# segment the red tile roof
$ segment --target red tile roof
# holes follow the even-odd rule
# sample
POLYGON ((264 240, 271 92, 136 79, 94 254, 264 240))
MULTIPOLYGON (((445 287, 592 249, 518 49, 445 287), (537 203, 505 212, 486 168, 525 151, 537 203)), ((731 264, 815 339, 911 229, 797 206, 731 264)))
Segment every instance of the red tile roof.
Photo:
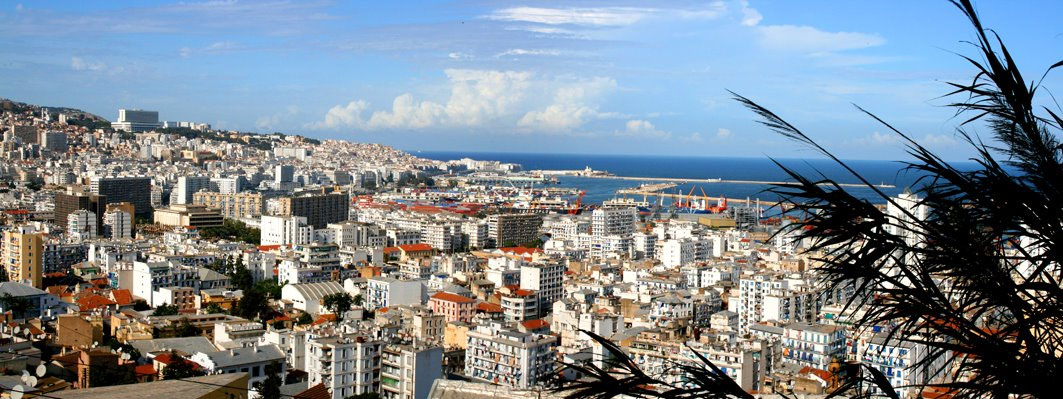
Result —
POLYGON ((498 249, 503 252, 512 253, 518 255, 530 255, 538 253, 543 253, 543 250, 538 248, 531 248, 519 246, 517 247, 505 247, 498 249))
POLYGON ((96 294, 92 294, 81 298, 76 301, 81 311, 93 310, 102 307, 116 304, 116 302, 104 296, 96 294))
POLYGON ((481 302, 476 305, 476 310, 485 312, 490 313, 499 313, 503 312, 503 311, 500 305, 490 303, 486 302, 481 302))
POLYGON ((400 245, 399 248, 406 252, 415 252, 432 251, 433 249, 431 245, 423 243, 417 243, 419 244, 414 244, 400 245))
POLYGON ((546 321, 542 319, 535 319, 533 320, 529 320, 521 323, 526 329, 531 330, 535 330, 543 328, 549 327, 550 324, 546 321))
POLYGON ((331 399, 332 395, 331 394, 324 384, 320 383, 304 391, 293 396, 294 399, 331 399))
POLYGON ((459 295, 451 293, 445 292, 438 292, 431 297, 432 299, 436 299, 444 301, 460 303, 470 303, 475 302, 475 300, 459 295))
POLYGON ((132 304, 133 300, 131 292, 127 289, 116 289, 111 291, 111 295, 113 299, 118 305, 122 306, 132 304))
POLYGON ((142 365, 138 365, 135 369, 135 374, 138 376, 153 376, 159 374, 155 369, 152 364, 144 364, 142 365))
POLYGON ((282 245, 259 245, 257 248, 261 251, 270 251, 279 249, 282 245))
POLYGON ((825 370, 815 368, 806 366, 799 371, 799 374, 812 374, 816 376, 823 381, 829 383, 831 380, 831 373, 825 370))

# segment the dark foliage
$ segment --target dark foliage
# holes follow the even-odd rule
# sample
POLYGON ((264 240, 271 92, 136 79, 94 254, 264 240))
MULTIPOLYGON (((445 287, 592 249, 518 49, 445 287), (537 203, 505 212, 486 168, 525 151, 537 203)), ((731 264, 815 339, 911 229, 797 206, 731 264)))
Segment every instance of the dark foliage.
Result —
POLYGON ((344 293, 328 294, 322 298, 322 304, 336 315, 337 320, 342 320, 345 312, 349 311, 354 302, 354 298, 350 294, 343 292, 344 293))
MULTIPOLYGON (((932 387, 949 392, 955 398, 1053 398, 1054 382, 1063 377, 1063 297, 1061 255, 1063 245, 1063 172, 1058 135, 1063 123, 1058 111, 1035 105, 1039 84, 1025 80, 1002 40, 995 33, 983 27, 969 0, 953 1, 975 29, 978 57, 962 57, 976 68, 976 76, 969 83, 950 83, 957 101, 951 104, 962 118, 959 135, 975 149, 977 168, 960 170, 870 112, 857 108, 901 137, 914 161, 906 163, 909 172, 921 176, 913 197, 894 198, 885 194, 812 138, 770 110, 745 97, 734 95, 738 101, 756 113, 767 128, 812 148, 831 159, 878 195, 874 202, 887 202, 886 210, 853 195, 825 176, 811 178, 779 164, 795 183, 773 188, 802 220, 793 226, 822 264, 817 271, 827 289, 854 289, 855 293, 844 305, 857 332, 876 327, 886 332, 882 338, 889 344, 925 346, 929 354, 908 367, 925 369, 933 378, 928 384, 908 387, 917 390, 932 387), (990 129, 994 145, 989 145, 967 133, 964 127, 977 121, 990 129)), ((596 336, 615 358, 608 373, 589 366, 569 365, 588 378, 560 388, 575 397, 608 398, 623 394, 644 397, 748 398, 739 391, 705 358, 702 366, 680 369, 689 375, 693 388, 670 386, 642 373, 619 348, 596 336)), ((832 396, 867 397, 873 394, 897 398, 897 393, 880 370, 858 365, 832 396)))
POLYGON ((179 313, 179 309, 177 305, 168 304, 164 304, 155 308, 155 309, 152 315, 157 316, 167 316, 176 315, 179 313))
POLYGON ((278 363, 271 363, 265 367, 266 379, 260 382, 256 382, 254 385, 255 390, 257 391, 260 399, 280 399, 282 396, 280 388, 283 384, 283 381, 280 376, 281 369, 278 363))
POLYGON ((201 370, 192 362, 171 351, 170 355, 173 360, 169 365, 164 368, 162 373, 164 380, 182 379, 187 378, 201 376, 206 374, 201 370))
POLYGON ((237 220, 225 219, 222 226, 205 228, 200 231, 201 238, 210 239, 223 239, 235 241, 240 241, 256 245, 260 244, 260 230, 248 226, 244 223, 237 220))

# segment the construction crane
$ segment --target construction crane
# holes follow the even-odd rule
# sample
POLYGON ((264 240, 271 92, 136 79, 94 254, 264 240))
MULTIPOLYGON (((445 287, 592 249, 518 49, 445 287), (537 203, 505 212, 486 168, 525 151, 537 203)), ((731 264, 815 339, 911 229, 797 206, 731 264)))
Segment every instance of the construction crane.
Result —
POLYGON ((586 193, 586 191, 580 191, 578 196, 574 207, 570 209, 568 213, 574 215, 579 214, 582 209, 582 200, 586 193))

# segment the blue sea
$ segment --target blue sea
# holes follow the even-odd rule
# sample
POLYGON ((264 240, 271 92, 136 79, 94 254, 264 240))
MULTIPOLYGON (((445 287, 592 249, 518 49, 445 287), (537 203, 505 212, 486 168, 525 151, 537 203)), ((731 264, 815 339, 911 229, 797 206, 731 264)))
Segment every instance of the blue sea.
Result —
MULTIPOLYGON (((596 170, 603 170, 619 176, 677 178, 771 181, 793 181, 780 167, 767 158, 666 156, 654 155, 624 155, 482 152, 420 151, 412 154, 420 157, 444 161, 467 158, 520 164, 526 170, 569 170, 590 167, 596 170)), ((915 184, 918 176, 904 170, 906 165, 896 161, 851 160, 845 162, 870 182, 876 184, 889 184, 895 187, 880 189, 885 193, 892 196, 915 184)), ((688 193, 693 187, 699 196, 702 188, 709 197, 723 196, 730 198, 758 198, 764 201, 776 201, 777 197, 765 191, 771 186, 756 184, 716 183, 681 184, 669 192, 688 193)), ((597 203, 616 197, 615 192, 620 189, 633 187, 649 182, 641 181, 586 178, 562 176, 559 187, 572 187, 587 191, 584 202, 597 203)), ((832 161, 821 159, 777 159, 780 163, 809 177, 826 176, 840 183, 860 183, 854 176, 832 161)), ((845 187, 853 194, 877 202, 882 202, 871 189, 864 187, 845 187)))

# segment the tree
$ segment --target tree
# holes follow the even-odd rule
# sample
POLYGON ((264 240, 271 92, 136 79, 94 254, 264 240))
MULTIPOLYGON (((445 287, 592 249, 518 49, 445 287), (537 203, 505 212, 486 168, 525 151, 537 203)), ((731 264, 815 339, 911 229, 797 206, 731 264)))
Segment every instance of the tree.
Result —
POLYGON ((241 317, 251 320, 260 319, 264 321, 273 310, 269 305, 269 300, 264 293, 256 289, 251 289, 244 292, 242 297, 238 303, 236 309, 235 314, 241 317))
POLYGON ((360 294, 358 294, 353 297, 352 301, 353 305, 361 307, 362 306, 364 302, 364 297, 360 294))
POLYGON ((297 324, 301 325, 305 325, 313 323, 313 317, 308 313, 302 313, 297 320, 297 324))
POLYGON ((170 364, 163 369, 163 379, 166 380, 181 379, 205 375, 205 373, 194 363, 182 357, 172 350, 169 354, 172 360, 170 364))
POLYGON ((190 337, 202 335, 201 334, 200 330, 191 324, 188 318, 181 318, 178 325, 175 329, 175 337, 190 337))
POLYGON ((350 309, 354 301, 350 294, 342 291, 341 293, 329 294, 323 297, 322 304, 336 315, 337 320, 342 320, 344 313, 350 309))
POLYGON ((270 298, 275 300, 280 299, 282 289, 284 284, 278 284, 275 280, 271 279, 267 279, 255 283, 253 289, 259 290, 265 294, 270 298))
POLYGON ((173 304, 163 304, 156 307, 152 315, 157 316, 165 316, 176 315, 179 313, 179 309, 177 305, 173 304))
POLYGON ((253 284, 254 284, 253 277, 248 269, 243 265, 242 260, 236 263, 230 277, 232 285, 241 290, 250 290, 253 284))
MULTIPOLYGON (((925 347, 926 355, 907 367, 927 372, 933 382, 918 382, 909 389, 940 388, 954 398, 1050 398, 1058 396, 1053 383, 1063 377, 1063 287, 1060 279, 1063 274, 1063 162, 1059 135, 1063 128, 1063 117, 1048 107, 1037 107, 1038 82, 1027 82, 1001 39, 983 27, 970 0, 953 1, 975 29, 978 57, 964 57, 978 72, 970 82, 949 84, 958 100, 950 104, 962 116, 959 134, 976 152, 974 169, 956 167, 874 114, 858 108, 900 138, 914 160, 907 162, 907 170, 921 177, 912 197, 896 198, 887 195, 811 137, 770 110, 738 94, 735 99, 756 113, 767 128, 812 148, 835 162, 874 193, 876 201, 887 202, 887 210, 851 193, 826 176, 812 178, 779 164, 795 183, 771 189, 804 218, 794 225, 798 240, 809 243, 808 251, 823 265, 816 269, 829 291, 851 288, 855 293, 842 305, 857 332, 881 327, 886 345, 925 347), (995 143, 988 144, 964 130, 974 122, 984 122, 995 143)), ((707 359, 701 358, 702 367, 683 368, 692 386, 679 387, 660 382, 643 371, 610 341, 594 338, 614 355, 611 374, 594 367, 572 365, 587 378, 560 388, 579 398, 609 398, 622 393, 636 396, 750 398, 707 359), (644 389, 650 384, 662 388, 664 392, 644 389)), ((849 366, 836 394, 867 398, 873 385, 884 397, 900 397, 881 370, 858 364, 849 366)))
POLYGON ((139 299, 134 301, 133 305, 133 309, 138 312, 148 310, 152 309, 151 308, 151 307, 146 301, 139 299))
POLYGON ((204 308, 204 312, 208 314, 224 314, 228 313, 227 311, 217 304, 213 303, 204 308))
POLYGON ((254 387, 260 396, 261 399, 279 399, 282 397, 280 388, 283 384, 280 374, 280 367, 278 363, 274 362, 265 367, 266 379, 260 382, 255 382, 254 387))
POLYGON ((25 317, 25 314, 32 306, 29 300, 23 297, 15 297, 8 293, 4 293, 0 298, 0 304, 2 304, 5 311, 11 311, 14 318, 19 319, 25 317))

